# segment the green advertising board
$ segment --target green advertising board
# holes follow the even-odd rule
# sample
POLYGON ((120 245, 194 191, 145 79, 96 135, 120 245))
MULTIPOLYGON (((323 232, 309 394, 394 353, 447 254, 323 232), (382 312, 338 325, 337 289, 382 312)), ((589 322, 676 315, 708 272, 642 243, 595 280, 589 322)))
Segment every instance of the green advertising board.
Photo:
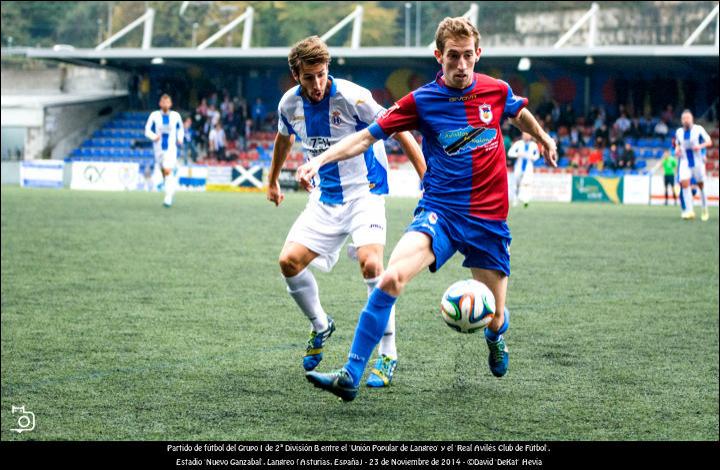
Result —
POLYGON ((586 176, 573 176, 572 181, 572 202, 606 202, 620 204, 623 199, 623 178, 596 177, 586 176))

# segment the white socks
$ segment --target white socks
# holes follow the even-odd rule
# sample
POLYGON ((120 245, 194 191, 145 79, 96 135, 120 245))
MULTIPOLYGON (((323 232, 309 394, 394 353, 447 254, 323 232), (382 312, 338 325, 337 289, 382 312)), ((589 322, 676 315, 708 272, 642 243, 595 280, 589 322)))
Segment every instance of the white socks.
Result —
POLYGON ((691 188, 689 186, 685 188, 682 188, 681 190, 683 194, 683 198, 685 203, 685 213, 693 212, 694 209, 693 204, 693 197, 691 188))
POLYGON ((164 186, 165 197, 164 202, 167 206, 172 204, 175 192, 176 178, 172 173, 165 177, 164 186))
MULTIPOLYGON (((379 344, 378 351, 379 355, 385 355, 390 357, 393 359, 397 359, 397 352, 395 338, 395 306, 393 305, 385 331, 379 344)), ((368 289, 368 296, 378 283, 381 277, 380 276, 370 279, 364 279, 368 289)))
POLYGON ((314 331, 319 332, 326 330, 328 327, 328 321, 327 316, 320 303, 318 286, 313 274, 307 267, 303 271, 292 277, 285 277, 288 292, 293 298, 301 310, 310 321, 314 331))
POLYGON ((703 186, 703 189, 698 189, 701 195, 702 207, 703 211, 704 210, 707 208, 707 198, 706 193, 703 186))

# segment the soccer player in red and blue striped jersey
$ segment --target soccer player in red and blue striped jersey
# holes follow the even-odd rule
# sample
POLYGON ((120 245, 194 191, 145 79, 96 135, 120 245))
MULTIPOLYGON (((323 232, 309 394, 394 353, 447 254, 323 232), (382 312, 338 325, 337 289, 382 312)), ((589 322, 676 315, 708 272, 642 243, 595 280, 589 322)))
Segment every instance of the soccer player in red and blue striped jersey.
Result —
POLYGON ((435 56, 442 69, 434 81, 406 95, 366 129, 348 136, 298 169, 296 178, 306 186, 324 164, 345 159, 362 152, 378 140, 387 138, 398 131, 417 130, 424 136, 422 146, 427 165, 423 185, 424 193, 415 212, 415 218, 393 251, 387 269, 361 314, 347 362, 342 369, 329 373, 310 372, 305 375, 315 386, 329 391, 347 401, 354 399, 369 357, 382 336, 392 306, 409 281, 426 267, 435 273, 457 250, 465 256, 463 265, 471 270, 473 278, 487 285, 496 297, 496 315, 484 332, 490 352, 488 362, 492 374, 500 378, 507 372, 509 355, 503 336, 509 325, 509 313, 505 307, 508 277, 510 273, 509 256, 510 232, 506 222, 508 211, 508 188, 501 120, 506 115, 516 127, 530 134, 542 147, 542 153, 549 166, 556 166, 556 144, 526 108, 527 99, 515 95, 509 85, 503 81, 473 71, 481 53, 478 30, 465 18, 445 18, 437 28, 435 56))

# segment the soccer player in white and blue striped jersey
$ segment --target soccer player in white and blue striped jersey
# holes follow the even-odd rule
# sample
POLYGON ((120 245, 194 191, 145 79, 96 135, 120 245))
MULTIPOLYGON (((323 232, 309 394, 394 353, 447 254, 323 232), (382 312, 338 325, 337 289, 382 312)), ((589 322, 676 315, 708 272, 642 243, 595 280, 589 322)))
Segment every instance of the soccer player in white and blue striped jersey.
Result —
POLYGON ((701 196, 702 210, 701 220, 706 221, 710 218, 707 207, 707 197, 704 188, 704 183, 706 172, 705 164, 707 148, 712 145, 712 140, 704 128, 694 123, 694 118, 691 110, 684 110, 681 116, 682 127, 678 128, 675 135, 675 148, 678 159, 678 177, 681 187, 681 202, 682 210, 681 217, 686 220, 695 218, 691 185, 691 178, 695 180, 701 196))
POLYGON ((178 146, 182 146, 184 139, 184 129, 181 116, 175 111, 171 111, 172 99, 168 94, 163 94, 159 101, 160 109, 152 112, 148 118, 145 128, 145 136, 153 142, 155 165, 160 168, 164 181, 165 198, 163 204, 167 208, 171 207, 176 187, 175 175, 177 163, 177 156, 178 146))
MULTIPOLYGON (((279 258, 279 264, 290 294, 312 325, 303 363, 306 372, 315 369, 322 359, 324 343, 335 329, 334 323, 321 306, 316 280, 308 268, 309 264, 329 272, 339 258, 339 253, 347 237, 351 235, 362 274, 369 293, 375 288, 383 271, 383 252, 386 239, 386 220, 383 194, 388 194, 387 159, 383 143, 379 142, 363 153, 342 162, 325 166, 309 187, 310 195, 307 205, 290 230, 279 258)), ((278 130, 274 146, 267 198, 278 206, 284 198, 278 181, 281 168, 296 138, 301 141, 306 161, 315 157, 343 138, 365 128, 386 110, 377 104, 368 90, 349 81, 335 78, 328 74, 330 55, 326 45, 318 36, 313 36, 296 43, 287 58, 294 78, 299 84, 285 93, 278 106, 278 130)), ((372 387, 384 387, 390 384, 397 362, 394 315, 393 311, 378 349, 378 359, 366 384, 372 387)), ((411 134, 404 132, 396 136, 421 178, 425 171, 425 162, 419 147, 411 134)))
POLYGON ((521 140, 514 143, 508 151, 508 156, 516 159, 514 167, 514 176, 515 188, 513 205, 516 206, 518 202, 522 202, 526 208, 531 198, 534 169, 534 163, 540 156, 538 147, 529 133, 523 132, 521 140))

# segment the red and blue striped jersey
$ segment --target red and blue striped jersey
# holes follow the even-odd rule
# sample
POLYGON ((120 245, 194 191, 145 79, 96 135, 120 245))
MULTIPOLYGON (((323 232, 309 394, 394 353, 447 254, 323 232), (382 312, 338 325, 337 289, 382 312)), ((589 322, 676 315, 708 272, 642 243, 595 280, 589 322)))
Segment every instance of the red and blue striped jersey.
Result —
POLYGON ((440 72, 436 80, 421 87, 400 99, 368 128, 376 139, 385 139, 397 132, 417 129, 423 136, 422 148, 427 164, 427 171, 423 180, 424 195, 420 203, 423 207, 447 209, 479 218, 493 220, 506 220, 508 212, 508 188, 504 148, 500 124, 503 116, 515 117, 528 103, 527 99, 514 94, 506 82, 476 72, 471 86, 461 90, 447 87, 440 72))

